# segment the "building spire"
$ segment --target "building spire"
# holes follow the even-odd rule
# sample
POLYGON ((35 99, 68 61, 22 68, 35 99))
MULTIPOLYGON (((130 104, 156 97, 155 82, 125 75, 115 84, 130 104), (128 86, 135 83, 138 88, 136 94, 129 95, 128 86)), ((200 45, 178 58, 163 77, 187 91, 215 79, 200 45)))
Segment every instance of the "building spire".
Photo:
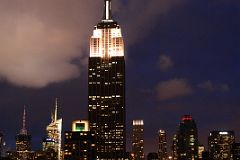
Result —
POLYGON ((104 10, 104 15, 103 20, 112 20, 111 5, 111 0, 103 0, 105 1, 104 10))
POLYGON ((55 106, 54 117, 54 121, 57 121, 58 116, 57 118, 58 112, 58 98, 56 98, 55 101, 55 106))
POLYGON ((22 122, 22 129, 20 130, 20 134, 25 135, 27 135, 26 122, 26 110, 24 105, 23 117, 22 122))

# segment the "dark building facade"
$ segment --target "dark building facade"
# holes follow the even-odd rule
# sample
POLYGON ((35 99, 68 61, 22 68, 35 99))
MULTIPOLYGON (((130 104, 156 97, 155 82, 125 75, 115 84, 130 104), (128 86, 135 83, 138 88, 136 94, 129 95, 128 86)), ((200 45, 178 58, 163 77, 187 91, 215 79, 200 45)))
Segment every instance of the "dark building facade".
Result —
POLYGON ((50 149, 49 149, 45 151, 35 151, 33 154, 33 160, 58 160, 57 152, 54 151, 56 150, 50 149))
POLYGON ((6 149, 7 151, 6 144, 4 138, 4 136, 1 132, 0 134, 0 158, 7 156, 6 155, 6 149))
POLYGON ((234 143, 232 147, 232 150, 233 160, 240 160, 240 143, 234 143))
POLYGON ((112 19, 111 12, 111 0, 105 0, 104 15, 102 21, 95 26, 90 42, 90 53, 88 71, 88 114, 90 130, 96 133, 97 143, 96 142, 97 152, 97 159, 123 159, 126 151, 125 128, 125 66, 124 51, 123 40, 120 26, 112 19))
POLYGON ((153 153, 149 153, 147 156, 147 160, 159 160, 158 155, 158 153, 152 152, 153 153))
POLYGON ((202 160, 211 160, 209 156, 209 151, 206 151, 202 152, 202 160))
POLYGON ((16 151, 31 151, 31 135, 25 134, 27 135, 23 134, 18 134, 16 137, 16 151))
POLYGON ((235 140, 235 136, 233 131, 212 131, 211 133, 210 131, 210 136, 208 138, 208 142, 209 156, 211 160, 231 160, 232 158, 232 145, 233 145, 235 140))
POLYGON ((158 135, 159 140, 158 144, 159 142, 158 152, 159 160, 166 160, 168 159, 167 152, 167 144, 166 131, 164 130, 159 130, 158 135))
POLYGON ((92 133, 89 131, 80 131, 82 132, 76 131, 78 132, 71 131, 67 131, 66 133, 65 131, 64 142, 64 160, 95 160, 96 158, 96 142, 94 133, 92 133))
POLYGON ((192 117, 190 115, 186 115, 182 117, 181 121, 176 137, 177 141, 176 144, 177 156, 177 160, 197 160, 198 158, 198 133, 196 124, 192 117))

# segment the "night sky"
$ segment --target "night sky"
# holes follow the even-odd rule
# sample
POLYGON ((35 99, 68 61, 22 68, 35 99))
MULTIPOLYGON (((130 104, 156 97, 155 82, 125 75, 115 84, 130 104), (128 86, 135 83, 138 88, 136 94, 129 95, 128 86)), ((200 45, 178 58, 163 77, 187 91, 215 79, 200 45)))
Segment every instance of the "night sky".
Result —
MULTIPOLYGON (((131 129, 131 120, 136 119, 144 119, 145 152, 157 152, 157 130, 166 129, 169 144, 173 135, 176 131, 182 115, 191 114, 196 122, 198 127, 200 143, 207 145, 207 137, 210 130, 234 130, 239 141, 240 139, 240 24, 240 0, 235 0, 117 0, 113 0, 113 9, 114 19, 118 21, 121 26, 125 41, 126 63, 127 137, 130 145, 131 129)), ((14 148, 14 139, 21 127, 21 119, 24 105, 26 105, 27 113, 27 128, 33 139, 33 149, 40 149, 40 143, 45 134, 45 127, 50 121, 50 114, 53 109, 55 98, 58 97, 60 102, 59 114, 63 119, 64 130, 69 130, 74 119, 87 119, 87 67, 89 51, 89 40, 94 26, 101 20, 103 13, 103 0, 40 0, 36 1, 28 0, 0 0, 0 124, 0 130, 5 136, 8 145, 14 148)))

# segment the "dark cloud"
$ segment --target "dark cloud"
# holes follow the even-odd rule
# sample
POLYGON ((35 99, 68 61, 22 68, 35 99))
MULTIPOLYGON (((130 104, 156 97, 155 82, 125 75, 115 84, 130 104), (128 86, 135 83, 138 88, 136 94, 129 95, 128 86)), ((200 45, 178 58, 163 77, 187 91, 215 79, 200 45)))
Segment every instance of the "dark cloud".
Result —
POLYGON ((199 88, 202 89, 212 92, 216 91, 225 92, 230 90, 230 88, 228 84, 222 84, 224 83, 218 84, 214 84, 212 81, 208 80, 209 81, 206 81, 198 85, 199 88))
POLYGON ((164 55, 160 55, 159 58, 158 63, 158 67, 161 71, 165 71, 172 67, 174 64, 174 63, 171 58, 170 56, 164 55))
POLYGON ((167 81, 163 81, 158 84, 156 88, 157 93, 159 100, 165 100, 174 99, 174 98, 186 96, 192 94, 193 90, 191 86, 187 81, 188 80, 182 79, 171 79, 167 81))
POLYGON ((125 35, 127 35, 127 44, 129 45, 133 43, 141 41, 144 38, 148 35, 150 31, 154 28, 158 21, 160 15, 163 15, 170 11, 175 7, 182 4, 186 2, 185 0, 180 0, 182 1, 176 0, 131 0, 130 2, 129 0, 125 6, 122 2, 123 1, 116 1, 118 4, 118 11, 122 11, 120 16, 119 17, 123 24, 125 31, 125 35))

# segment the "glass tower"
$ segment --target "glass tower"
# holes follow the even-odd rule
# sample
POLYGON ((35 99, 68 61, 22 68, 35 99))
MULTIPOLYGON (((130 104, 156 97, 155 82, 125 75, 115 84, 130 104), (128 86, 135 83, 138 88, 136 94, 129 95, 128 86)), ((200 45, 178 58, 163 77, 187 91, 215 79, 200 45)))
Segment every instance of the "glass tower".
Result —
POLYGON ((123 159, 125 154, 125 83, 125 70, 124 47, 121 29, 117 22, 112 19, 111 8, 111 0, 105 0, 104 13, 103 19, 95 26, 90 41, 90 52, 88 74, 88 106, 89 126, 91 131, 95 132, 97 140, 97 159, 123 159))
POLYGON ((57 115, 58 111, 57 112, 58 106, 58 102, 56 98, 55 108, 55 112, 51 114, 53 115, 51 117, 52 120, 50 124, 46 127, 47 137, 48 138, 55 142, 51 149, 55 149, 54 150, 57 154, 57 159, 60 160, 62 159, 61 154, 61 139, 62 123, 62 118, 58 119, 57 115))
POLYGON ((186 115, 182 117, 178 132, 177 131, 176 140, 177 140, 176 143, 178 160, 197 160, 198 158, 198 135, 196 123, 190 115, 186 115))

